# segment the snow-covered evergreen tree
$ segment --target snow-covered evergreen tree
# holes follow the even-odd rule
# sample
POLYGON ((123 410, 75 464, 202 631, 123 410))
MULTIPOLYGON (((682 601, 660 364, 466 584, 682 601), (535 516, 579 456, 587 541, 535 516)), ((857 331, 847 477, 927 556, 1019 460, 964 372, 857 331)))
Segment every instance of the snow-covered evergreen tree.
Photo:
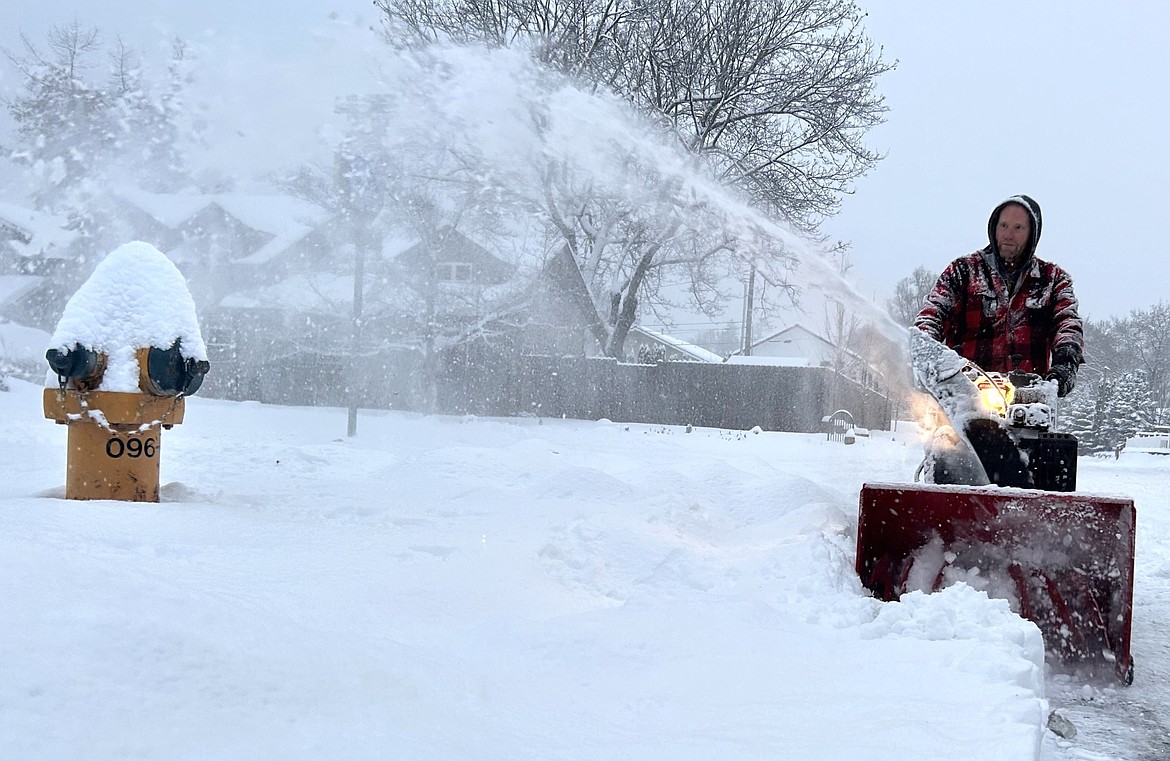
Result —
POLYGON ((101 51, 99 30, 75 22, 55 28, 48 34, 47 49, 43 50, 26 38, 22 38, 25 49, 23 56, 8 54, 25 78, 23 93, 5 102, 16 128, 16 144, 11 147, 12 157, 28 168, 30 177, 35 183, 33 199, 39 208, 55 211, 62 211, 72 191, 78 188, 114 140, 107 117, 110 107, 109 92, 93 82, 91 72, 101 51))
POLYGON ((1060 431, 1072 434, 1077 437, 1079 454, 1086 455, 1100 450, 1097 436, 1096 409, 1098 394, 1097 384, 1082 382, 1071 394, 1062 401, 1057 411, 1058 416, 1057 424, 1060 431))
POLYGON ((1125 373, 1113 386, 1113 392, 1103 405, 1105 412, 1102 422, 1102 432, 1108 449, 1113 450, 1124 445, 1126 440, 1140 431, 1150 428, 1155 406, 1147 376, 1144 372, 1137 370, 1125 373))
POLYGON ((1060 410, 1060 429, 1078 436, 1080 454, 1115 451, 1140 430, 1148 429, 1152 425, 1156 407, 1147 378, 1142 371, 1128 371, 1117 377, 1102 375, 1092 383, 1084 384, 1066 399, 1060 410))
POLYGON ((75 227, 85 233, 106 210, 100 208, 100 198, 108 193, 110 181, 129 183, 151 191, 176 190, 185 183, 185 168, 180 149, 182 90, 188 78, 183 66, 184 47, 176 42, 169 71, 152 77, 139 56, 119 41, 105 50, 98 28, 74 22, 51 30, 43 48, 24 37, 22 54, 6 51, 24 78, 22 92, 4 101, 15 126, 14 144, 7 146, 13 160, 26 168, 34 207, 70 217, 75 227))
POLYGON ((113 140, 107 155, 116 163, 118 171, 140 188, 154 192, 173 192, 182 188, 187 182, 185 161, 181 151, 180 120, 183 101, 185 45, 177 40, 172 50, 173 59, 166 74, 155 83, 150 82, 140 57, 119 42, 116 51, 111 57, 114 67, 110 74, 107 118, 113 140))

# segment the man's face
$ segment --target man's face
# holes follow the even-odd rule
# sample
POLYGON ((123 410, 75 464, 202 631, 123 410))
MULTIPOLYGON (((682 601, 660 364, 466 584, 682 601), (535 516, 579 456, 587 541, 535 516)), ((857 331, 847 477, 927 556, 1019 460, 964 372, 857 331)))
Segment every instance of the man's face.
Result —
POLYGON ((1017 204, 1009 204, 1000 213, 996 228, 996 242, 1000 254, 1007 263, 1014 266, 1020 262, 1031 231, 1031 219, 1029 213, 1021 206, 1017 204))

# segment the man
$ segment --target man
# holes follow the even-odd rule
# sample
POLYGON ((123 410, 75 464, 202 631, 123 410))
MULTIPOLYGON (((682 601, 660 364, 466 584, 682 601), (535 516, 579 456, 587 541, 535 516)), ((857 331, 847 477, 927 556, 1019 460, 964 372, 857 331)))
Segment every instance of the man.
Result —
POLYGON ((1078 368, 1083 362, 1083 327, 1070 277, 1061 267, 1034 256, 1042 228, 1042 215, 1037 202, 1025 194, 1010 197, 993 210, 988 223, 989 246, 953 261, 940 276, 913 325, 985 370, 1006 373, 1013 371, 1031 372, 1056 381, 1061 398, 1073 390, 1078 368))

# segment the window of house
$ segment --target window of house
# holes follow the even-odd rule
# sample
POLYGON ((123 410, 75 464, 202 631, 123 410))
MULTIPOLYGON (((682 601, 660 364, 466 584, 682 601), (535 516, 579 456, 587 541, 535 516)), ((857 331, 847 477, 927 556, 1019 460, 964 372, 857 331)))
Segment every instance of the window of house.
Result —
POLYGON ((462 283, 471 281, 473 269, 471 263, 451 262, 441 262, 435 264, 435 277, 438 282, 453 282, 462 283))

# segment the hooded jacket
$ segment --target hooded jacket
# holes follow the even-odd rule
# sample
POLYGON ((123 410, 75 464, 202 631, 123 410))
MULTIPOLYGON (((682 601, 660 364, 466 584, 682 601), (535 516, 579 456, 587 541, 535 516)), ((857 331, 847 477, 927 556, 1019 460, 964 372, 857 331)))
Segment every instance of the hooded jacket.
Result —
POLYGON ((987 371, 1007 372, 1017 370, 1047 375, 1054 350, 1063 360, 1077 366, 1083 362, 1083 326, 1070 276, 1060 267, 1034 256, 1042 229, 1042 217, 1038 204, 1025 194, 1008 198, 992 211, 988 224, 989 246, 954 260, 941 274, 913 324, 987 371), (995 232, 1001 211, 1010 204, 1018 204, 1027 211, 1033 223, 1014 285, 997 251, 995 232))

